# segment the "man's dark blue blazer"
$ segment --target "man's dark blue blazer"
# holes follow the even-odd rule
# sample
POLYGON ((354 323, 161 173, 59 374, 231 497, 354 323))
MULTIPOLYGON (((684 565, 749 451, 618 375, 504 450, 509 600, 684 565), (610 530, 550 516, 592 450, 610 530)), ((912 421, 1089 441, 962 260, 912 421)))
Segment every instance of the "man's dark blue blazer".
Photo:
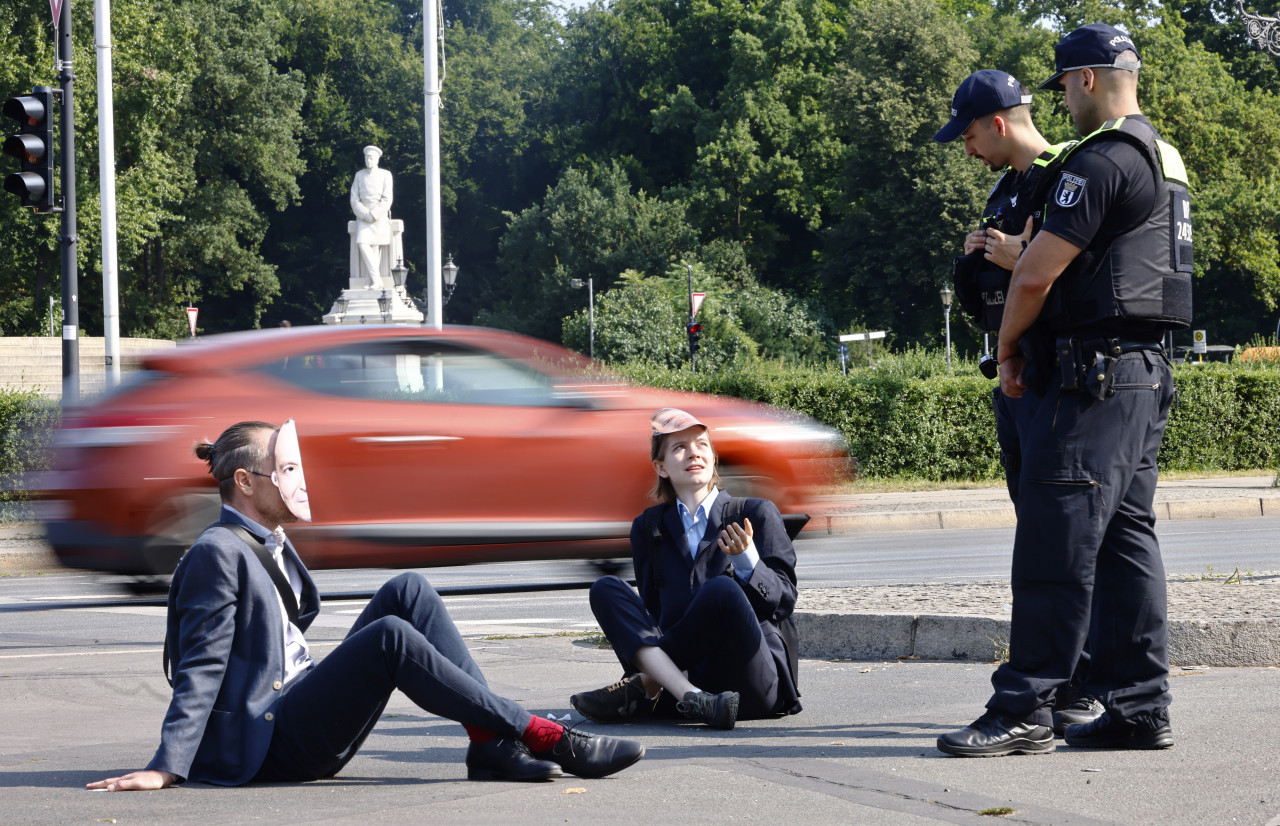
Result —
MULTIPOLYGON (((723 527, 724 510, 732 497, 722 490, 710 508, 708 525, 695 559, 690 559, 678 510, 674 505, 656 505, 634 520, 630 535, 637 588, 647 610, 661 629, 671 629, 684 614, 698 589, 711 578, 733 573, 729 556, 721 551, 716 542, 723 527), (660 516, 661 543, 654 554, 651 533, 645 522, 653 513, 660 516), (657 572, 650 562, 656 558, 657 572)), ((762 633, 777 668, 778 689, 776 713, 793 713, 800 710, 799 693, 790 665, 781 625, 789 623, 796 604, 795 552, 777 507, 767 499, 746 499, 743 514, 752 523, 753 541, 760 557, 748 582, 733 576, 742 587, 758 619, 762 633)))
MULTIPOLYGON (((178 778, 223 785, 239 785, 252 779, 261 767, 272 738, 276 706, 282 694, 284 675, 283 620, 275 584, 254 551, 229 529, 211 526, 201 535, 178 563, 169 592, 167 628, 174 679, 172 698, 162 728, 161 745, 147 769, 167 771, 178 778)), ((299 626, 304 632, 319 612, 320 602, 316 585, 288 541, 284 552, 295 564, 302 578, 299 626)), ((220 520, 240 524, 256 536, 266 538, 267 530, 224 506, 220 520)))

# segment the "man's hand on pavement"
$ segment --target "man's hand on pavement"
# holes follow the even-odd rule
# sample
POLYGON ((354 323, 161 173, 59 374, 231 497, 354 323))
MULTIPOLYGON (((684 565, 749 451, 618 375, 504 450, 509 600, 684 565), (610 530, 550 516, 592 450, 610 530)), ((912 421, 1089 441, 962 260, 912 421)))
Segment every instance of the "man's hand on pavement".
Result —
POLYGON ((85 789, 92 790, 121 791, 144 790, 157 790, 166 788, 175 782, 175 776, 167 772, 159 770, 144 770, 129 773, 125 775, 87 784, 85 789))

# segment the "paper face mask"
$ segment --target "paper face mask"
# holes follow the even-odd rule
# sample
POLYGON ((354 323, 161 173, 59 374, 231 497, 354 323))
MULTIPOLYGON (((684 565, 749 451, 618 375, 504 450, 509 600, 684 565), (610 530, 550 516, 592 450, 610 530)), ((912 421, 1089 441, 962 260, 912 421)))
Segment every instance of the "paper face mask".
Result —
POLYGON ((311 513, 301 458, 298 436, 294 419, 290 418, 281 427, 275 440, 274 455, 275 468, 271 476, 272 481, 278 488, 283 499, 291 513, 303 522, 311 522, 311 513))

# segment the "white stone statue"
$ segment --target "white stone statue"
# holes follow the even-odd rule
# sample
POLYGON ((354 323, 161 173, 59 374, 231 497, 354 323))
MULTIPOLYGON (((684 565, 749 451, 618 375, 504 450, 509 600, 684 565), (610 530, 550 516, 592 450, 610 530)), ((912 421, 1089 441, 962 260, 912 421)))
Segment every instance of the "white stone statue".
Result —
POLYGON ((350 203, 357 220, 354 240, 358 246, 362 272, 368 277, 369 287, 380 288, 385 286, 382 277, 384 250, 392 245, 392 232, 390 213, 393 197, 392 175, 388 170, 377 167, 382 152, 377 146, 364 146, 365 168, 356 173, 350 190, 350 203))

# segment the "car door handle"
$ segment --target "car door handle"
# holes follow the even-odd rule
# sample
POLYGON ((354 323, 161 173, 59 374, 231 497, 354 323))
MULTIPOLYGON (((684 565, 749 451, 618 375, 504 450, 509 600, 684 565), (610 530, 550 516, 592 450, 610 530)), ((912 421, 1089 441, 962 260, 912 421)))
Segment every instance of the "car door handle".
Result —
POLYGON ((463 437, 432 435, 413 435, 409 436, 377 436, 353 437, 353 442, 372 444, 403 444, 424 443, 461 440, 463 437))

